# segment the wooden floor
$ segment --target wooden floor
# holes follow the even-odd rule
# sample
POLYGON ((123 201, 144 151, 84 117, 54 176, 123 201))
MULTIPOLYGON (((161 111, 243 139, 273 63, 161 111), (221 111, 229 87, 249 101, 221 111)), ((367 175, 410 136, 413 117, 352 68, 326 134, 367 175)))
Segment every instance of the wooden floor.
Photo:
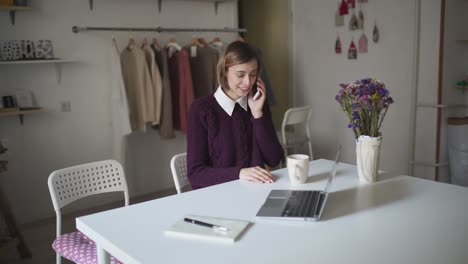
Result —
MULTIPOLYGON (((55 251, 51 247, 52 243, 55 238, 55 217, 26 225, 21 227, 28 246, 32 252, 32 259, 21 259, 15 247, 7 248, 1 252, 0 259, 0 264, 54 264, 56 261, 55 251)), ((114 208, 120 205, 111 204, 109 205, 69 214, 62 217, 62 232, 65 233, 75 231, 75 217, 114 208)), ((134 199, 131 199, 131 204, 133 204, 166 196, 175 194, 175 190, 172 189, 148 195, 134 199)), ((62 259, 62 264, 69 264, 73 262, 62 259)))

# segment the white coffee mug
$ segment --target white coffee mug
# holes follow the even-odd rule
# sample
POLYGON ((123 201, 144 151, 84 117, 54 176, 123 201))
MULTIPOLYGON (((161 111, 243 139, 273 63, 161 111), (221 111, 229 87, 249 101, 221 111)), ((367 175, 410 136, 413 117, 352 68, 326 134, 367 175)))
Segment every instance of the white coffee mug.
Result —
POLYGON ((309 156, 307 155, 299 154, 295 154, 293 155, 289 155, 287 158, 287 164, 288 172, 291 184, 301 184, 305 183, 308 177, 309 167, 309 156))

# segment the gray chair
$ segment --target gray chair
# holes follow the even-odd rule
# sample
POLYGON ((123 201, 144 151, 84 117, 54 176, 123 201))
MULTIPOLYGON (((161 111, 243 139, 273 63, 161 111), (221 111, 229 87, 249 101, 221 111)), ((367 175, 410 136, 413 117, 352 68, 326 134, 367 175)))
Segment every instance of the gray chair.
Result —
POLYGON ((286 111, 283 118, 282 122, 281 131, 281 139, 284 149, 286 158, 289 154, 289 150, 294 149, 300 146, 308 145, 308 154, 311 160, 313 159, 313 154, 309 126, 309 122, 311 118, 312 110, 312 106, 305 106, 303 107, 291 108, 286 111))
POLYGON ((183 192, 188 190, 186 189, 191 189, 191 186, 187 176, 187 164, 186 153, 182 153, 174 156, 171 160, 170 165, 173 178, 176 190, 178 194, 182 193, 183 192))
MULTIPOLYGON (((57 253, 56 260, 57 264, 61 264, 61 256, 66 258, 76 263, 87 263, 96 258, 97 263, 96 248, 94 242, 79 231, 65 234, 61 234, 62 217, 61 210, 64 206, 82 198, 98 194, 113 192, 123 192, 126 207, 129 203, 128 189, 123 169, 119 162, 112 160, 106 160, 79 165, 57 170, 51 173, 48 178, 48 186, 56 216, 56 237, 52 246, 57 253)), ((116 259, 111 256, 111 263, 121 263, 116 259)))

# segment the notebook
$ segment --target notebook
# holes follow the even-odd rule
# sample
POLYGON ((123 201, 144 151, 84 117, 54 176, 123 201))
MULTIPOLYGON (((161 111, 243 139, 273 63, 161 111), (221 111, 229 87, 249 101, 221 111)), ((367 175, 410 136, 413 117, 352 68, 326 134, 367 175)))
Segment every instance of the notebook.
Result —
POLYGON ((165 235, 173 237, 190 239, 214 241, 215 242, 225 242, 232 243, 236 241, 247 228, 250 223, 249 221, 233 219, 219 218, 205 216, 187 215, 181 219, 167 229, 165 231, 165 235), (217 230, 215 228, 207 226, 210 225, 229 229, 227 231, 217 230), (198 223, 207 224, 208 225, 203 225, 193 223, 183 220, 188 219, 193 220, 198 223))
POLYGON ((340 146, 330 172, 327 183, 324 190, 272 190, 269 194, 265 202, 259 210, 256 217, 259 218, 289 220, 298 220, 317 221, 319 220, 324 209, 333 180, 334 179, 339 161, 341 150, 341 146, 340 146))

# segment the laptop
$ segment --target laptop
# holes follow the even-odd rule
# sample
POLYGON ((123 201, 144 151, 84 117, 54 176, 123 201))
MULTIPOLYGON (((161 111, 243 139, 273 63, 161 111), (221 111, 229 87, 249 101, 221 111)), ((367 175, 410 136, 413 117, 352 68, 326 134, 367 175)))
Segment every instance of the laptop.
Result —
POLYGON ((265 202, 256 215, 259 218, 271 219, 292 220, 319 221, 325 206, 332 183, 336 173, 341 151, 341 145, 340 147, 329 175, 327 183, 323 191, 321 190, 271 190, 265 202))

